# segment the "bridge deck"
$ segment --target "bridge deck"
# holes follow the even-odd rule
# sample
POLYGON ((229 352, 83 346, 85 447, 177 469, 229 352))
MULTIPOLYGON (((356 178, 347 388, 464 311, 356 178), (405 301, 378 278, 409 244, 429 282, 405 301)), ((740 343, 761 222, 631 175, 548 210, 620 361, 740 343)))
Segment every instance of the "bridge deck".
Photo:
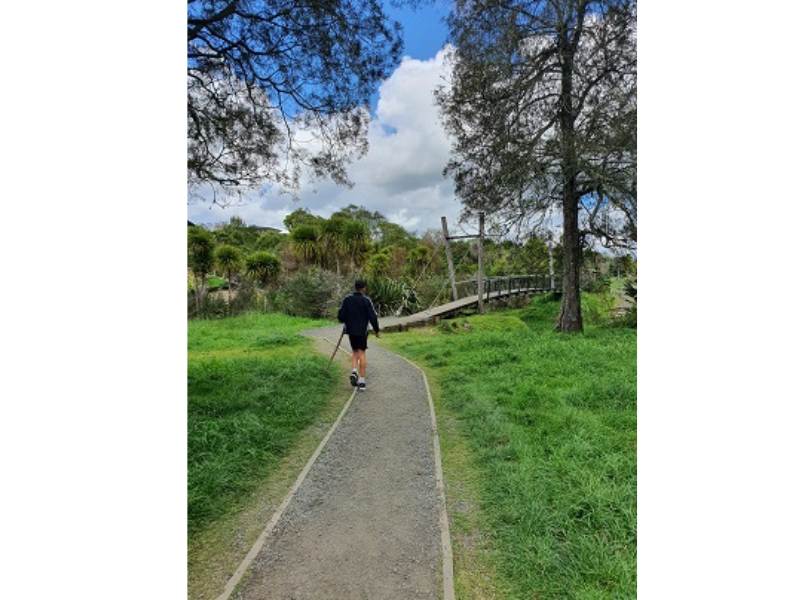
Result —
MULTIPOLYGON (((410 315, 399 317, 386 317, 380 319, 381 331, 396 331, 415 326, 420 326, 439 318, 478 303, 478 295, 475 294, 410 315)), ((518 294, 544 292, 550 290, 543 288, 528 287, 496 290, 484 294, 485 301, 518 294)))

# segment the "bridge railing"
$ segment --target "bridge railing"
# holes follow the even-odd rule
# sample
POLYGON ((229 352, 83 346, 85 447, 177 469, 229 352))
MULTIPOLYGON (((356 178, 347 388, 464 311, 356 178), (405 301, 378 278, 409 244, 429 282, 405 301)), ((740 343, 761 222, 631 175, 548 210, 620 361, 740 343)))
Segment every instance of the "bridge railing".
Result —
MULTIPOLYGON (((531 274, 490 277, 484 279, 484 293, 488 299, 493 292, 508 293, 521 289, 546 291, 552 289, 559 290, 561 285, 560 277, 555 277, 552 288, 549 274, 538 273, 531 274)), ((459 298, 478 294, 477 279, 469 279, 455 282, 459 298)))

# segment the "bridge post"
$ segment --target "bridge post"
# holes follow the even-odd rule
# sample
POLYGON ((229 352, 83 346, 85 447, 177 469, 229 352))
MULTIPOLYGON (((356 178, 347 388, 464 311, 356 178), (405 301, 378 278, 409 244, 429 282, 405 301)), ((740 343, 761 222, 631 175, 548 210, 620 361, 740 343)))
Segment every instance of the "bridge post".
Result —
POLYGON ((441 219, 447 262, 452 294, 452 301, 458 300, 458 296, 455 279, 455 274, 452 253, 450 245, 449 235, 446 217, 442 215, 441 219))
POLYGON ((480 315, 484 313, 484 303, 483 292, 484 285, 483 276, 484 272, 483 257, 484 220, 485 218, 485 212, 480 210, 478 214, 479 218, 478 253, 478 274, 477 278, 478 296, 478 307, 480 315))

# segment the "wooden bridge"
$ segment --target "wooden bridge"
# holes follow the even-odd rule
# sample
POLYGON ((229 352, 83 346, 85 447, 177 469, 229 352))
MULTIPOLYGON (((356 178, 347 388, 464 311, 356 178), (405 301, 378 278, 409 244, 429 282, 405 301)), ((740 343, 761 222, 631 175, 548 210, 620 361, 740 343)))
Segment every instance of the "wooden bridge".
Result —
MULTIPOLYGON (((478 294, 478 283, 475 279, 466 281, 456 282, 459 298, 456 300, 409 315, 400 317, 390 316, 380 318, 381 331, 400 331, 412 327, 435 323, 440 318, 452 315, 467 308, 479 305, 481 299, 478 294)), ((540 274, 514 276, 487 278, 483 280, 484 287, 483 300, 488 301, 515 296, 560 290, 560 282, 553 279, 548 275, 540 274)))

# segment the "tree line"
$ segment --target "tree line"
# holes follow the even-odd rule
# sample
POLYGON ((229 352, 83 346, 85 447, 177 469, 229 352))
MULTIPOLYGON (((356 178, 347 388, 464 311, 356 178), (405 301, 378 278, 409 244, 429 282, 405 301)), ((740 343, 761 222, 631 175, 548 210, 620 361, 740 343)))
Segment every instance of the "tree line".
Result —
MULTIPOLYGON (((350 289, 355 278, 367 279, 373 299, 383 312, 412 312, 436 300, 443 302, 449 300, 448 276, 441 232, 430 231, 417 236, 378 213, 352 204, 325 218, 303 209, 296 209, 283 220, 286 231, 249 225, 235 215, 228 223, 210 227, 190 225, 188 235, 189 292, 193 315, 202 316, 208 295, 210 278, 223 278, 227 293, 222 292, 225 315, 233 309, 236 297, 242 293, 251 293, 253 298, 238 308, 261 308, 283 294, 290 294, 288 310, 306 304, 308 296, 319 295, 314 306, 303 309, 308 315, 325 316, 321 305, 333 305, 350 289)), ((556 272, 562 267, 564 251, 561 242, 549 246, 545 239, 530 234, 525 240, 484 241, 484 263, 487 277, 549 272, 551 258, 556 272)), ((593 275, 597 279, 613 275, 627 275, 636 269, 633 259, 627 255, 616 257, 595 252, 586 248, 585 278, 593 275)), ((475 277, 478 259, 476 241, 451 241, 457 278, 467 280, 475 277)))

